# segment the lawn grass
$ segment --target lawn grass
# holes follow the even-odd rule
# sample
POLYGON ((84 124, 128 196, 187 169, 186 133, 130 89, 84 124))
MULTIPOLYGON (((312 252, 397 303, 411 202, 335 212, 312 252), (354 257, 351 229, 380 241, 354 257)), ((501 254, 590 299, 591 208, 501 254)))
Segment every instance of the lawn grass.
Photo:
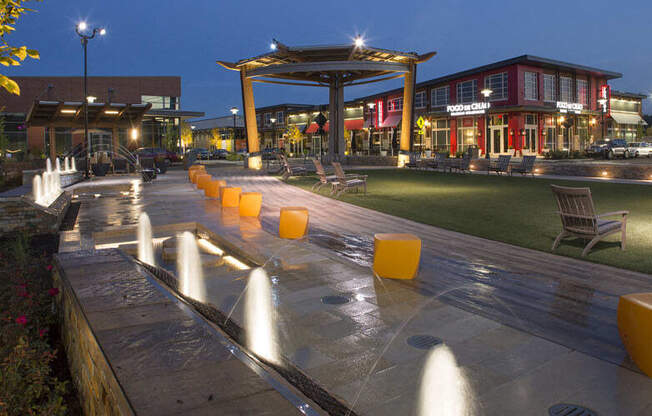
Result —
MULTIPOLYGON (((339 199, 359 206, 443 228, 533 249, 549 252, 554 239, 561 229, 560 218, 555 212, 557 208, 549 184, 591 188, 597 213, 625 210, 630 210, 627 225, 627 250, 623 252, 617 242, 619 235, 609 237, 597 244, 585 259, 591 261, 652 274, 652 187, 643 185, 616 184, 604 182, 584 182, 497 176, 449 174, 423 171, 397 170, 369 170, 361 173, 368 174, 368 194, 346 193, 339 199)), ((582 240, 565 240, 554 253, 579 258, 584 244, 582 240)), ((316 177, 292 177, 287 183, 309 190, 316 181, 316 177)), ((328 197, 330 191, 324 188, 319 193, 328 197)))

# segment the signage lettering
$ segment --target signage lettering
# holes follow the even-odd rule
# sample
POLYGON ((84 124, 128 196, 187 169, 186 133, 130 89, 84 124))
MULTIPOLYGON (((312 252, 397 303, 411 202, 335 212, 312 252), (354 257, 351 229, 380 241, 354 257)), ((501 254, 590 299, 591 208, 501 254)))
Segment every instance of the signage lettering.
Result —
POLYGON ((449 112, 451 116, 470 115, 485 114, 486 110, 490 109, 490 103, 484 102, 477 102, 475 103, 467 104, 447 105, 447 112, 449 112))
POLYGON ((577 114, 580 114, 584 107, 583 104, 579 103, 574 103, 564 102, 558 101, 556 104, 557 108, 563 113, 567 113, 567 112, 571 111, 577 114))

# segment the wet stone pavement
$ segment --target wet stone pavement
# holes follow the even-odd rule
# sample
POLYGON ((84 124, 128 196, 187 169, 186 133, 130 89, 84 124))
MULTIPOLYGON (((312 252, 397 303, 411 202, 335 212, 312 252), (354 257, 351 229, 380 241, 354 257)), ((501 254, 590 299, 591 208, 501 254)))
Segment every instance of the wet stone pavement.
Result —
MULTIPOLYGON (((264 192, 261 220, 241 219, 233 209, 222 209, 217 201, 208 200, 187 181, 186 172, 171 170, 150 184, 128 182, 76 187, 81 206, 75 229, 61 234, 61 250, 70 251, 93 248, 94 234, 134 227, 141 212, 147 212, 154 228, 171 223, 198 222, 257 260, 271 277, 282 354, 296 368, 358 414, 379 415, 418 414, 422 379, 429 380, 430 414, 448 413, 489 415, 546 414, 549 407, 560 402, 580 403, 604 415, 652 415, 652 380, 642 375, 626 357, 615 330, 615 307, 619 293, 650 290, 652 284, 648 276, 585 263, 487 241, 418 224, 311 194, 266 176, 250 175, 237 168, 212 168, 210 173, 246 190, 264 192), (423 238, 424 248, 419 276, 412 282, 375 279, 370 269, 374 232, 413 232, 423 238), (275 237, 278 227, 278 209, 282 206, 308 206, 311 217, 311 233, 307 239, 288 242, 275 237), (442 341, 441 346, 430 350, 411 347, 406 341, 413 335, 430 335, 442 341), (347 302, 333 305, 323 302, 325 296, 343 296, 347 302), (436 368, 437 377, 428 374, 427 368, 436 368)), ((128 344, 161 344, 155 355, 174 364, 176 349, 165 343, 166 334, 183 333, 189 350, 197 350, 197 358, 187 362, 191 367, 221 353, 193 343, 194 334, 182 325, 153 322, 153 326, 124 333, 113 351, 120 357, 133 361, 130 372, 151 355, 121 354, 128 344)), ((237 302, 247 282, 243 273, 214 276, 205 270, 206 300, 243 326, 243 306, 237 302)), ((103 289, 99 282, 87 305, 101 322, 100 302, 114 308, 112 297, 121 290, 134 294, 125 299, 133 308, 152 301, 150 293, 134 282, 103 289)), ((164 321, 165 308, 155 314, 164 321)), ((164 378, 157 388, 168 388, 164 378)))

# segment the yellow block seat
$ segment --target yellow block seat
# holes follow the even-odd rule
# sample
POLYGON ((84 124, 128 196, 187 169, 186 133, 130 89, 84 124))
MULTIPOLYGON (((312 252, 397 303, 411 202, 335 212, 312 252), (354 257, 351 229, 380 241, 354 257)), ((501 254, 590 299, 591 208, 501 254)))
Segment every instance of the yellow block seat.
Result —
POLYGON ((202 190, 212 181, 212 176, 209 174, 204 174, 199 174, 195 177, 196 181, 197 189, 202 190))
POLYGON ((192 182, 193 174, 194 171, 196 175, 199 172, 205 172, 205 168, 204 165, 192 165, 188 170, 188 176, 190 181, 192 182))
POLYGON ((652 293, 635 293, 621 296, 619 300, 617 317, 619 333, 626 349, 632 359, 642 371, 650 377, 652 377, 652 293))
POLYGON ((307 208, 301 207, 282 207, 280 211, 279 236, 286 239, 298 239, 303 237, 308 233, 309 216, 309 212, 307 208))
POLYGON ((417 275, 420 259, 421 245, 421 241, 417 236, 410 234, 374 234, 374 251, 373 270, 379 276, 384 278, 401 279, 412 279, 417 275))
POLYGON ((240 200, 241 188, 237 187, 220 187, 221 197, 221 201, 222 207, 238 207, 240 200))
POLYGON ((226 187, 226 181, 224 180, 212 180, 211 182, 207 184, 205 188, 204 187, 205 196, 211 198, 219 198, 220 196, 219 191, 221 186, 222 187, 226 187))
POLYGON ((258 217, 260 213, 262 205, 262 193, 258 192, 245 192, 240 194, 239 214, 240 216, 249 217, 258 217))
POLYGON ((206 174, 206 171, 201 169, 196 169, 189 173, 190 181, 194 184, 196 184, 197 178, 197 176, 204 174, 206 174))

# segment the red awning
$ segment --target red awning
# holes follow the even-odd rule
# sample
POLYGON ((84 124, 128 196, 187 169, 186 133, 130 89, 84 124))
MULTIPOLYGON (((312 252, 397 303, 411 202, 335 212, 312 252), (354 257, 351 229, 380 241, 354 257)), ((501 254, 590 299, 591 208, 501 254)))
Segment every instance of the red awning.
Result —
POLYGON ((398 113, 394 114, 390 114, 384 121, 380 123, 380 127, 395 127, 401 122, 402 118, 402 114, 401 113, 398 113))
MULTIPOLYGON (((363 127, 363 123, 364 123, 363 119, 354 119, 350 120, 345 120, 344 125, 345 129, 350 130, 361 130, 363 127)), ((317 132, 319 127, 317 123, 312 123, 305 131, 306 134, 313 134, 317 132)), ((329 132, 329 122, 326 122, 323 128, 325 132, 329 132)))

